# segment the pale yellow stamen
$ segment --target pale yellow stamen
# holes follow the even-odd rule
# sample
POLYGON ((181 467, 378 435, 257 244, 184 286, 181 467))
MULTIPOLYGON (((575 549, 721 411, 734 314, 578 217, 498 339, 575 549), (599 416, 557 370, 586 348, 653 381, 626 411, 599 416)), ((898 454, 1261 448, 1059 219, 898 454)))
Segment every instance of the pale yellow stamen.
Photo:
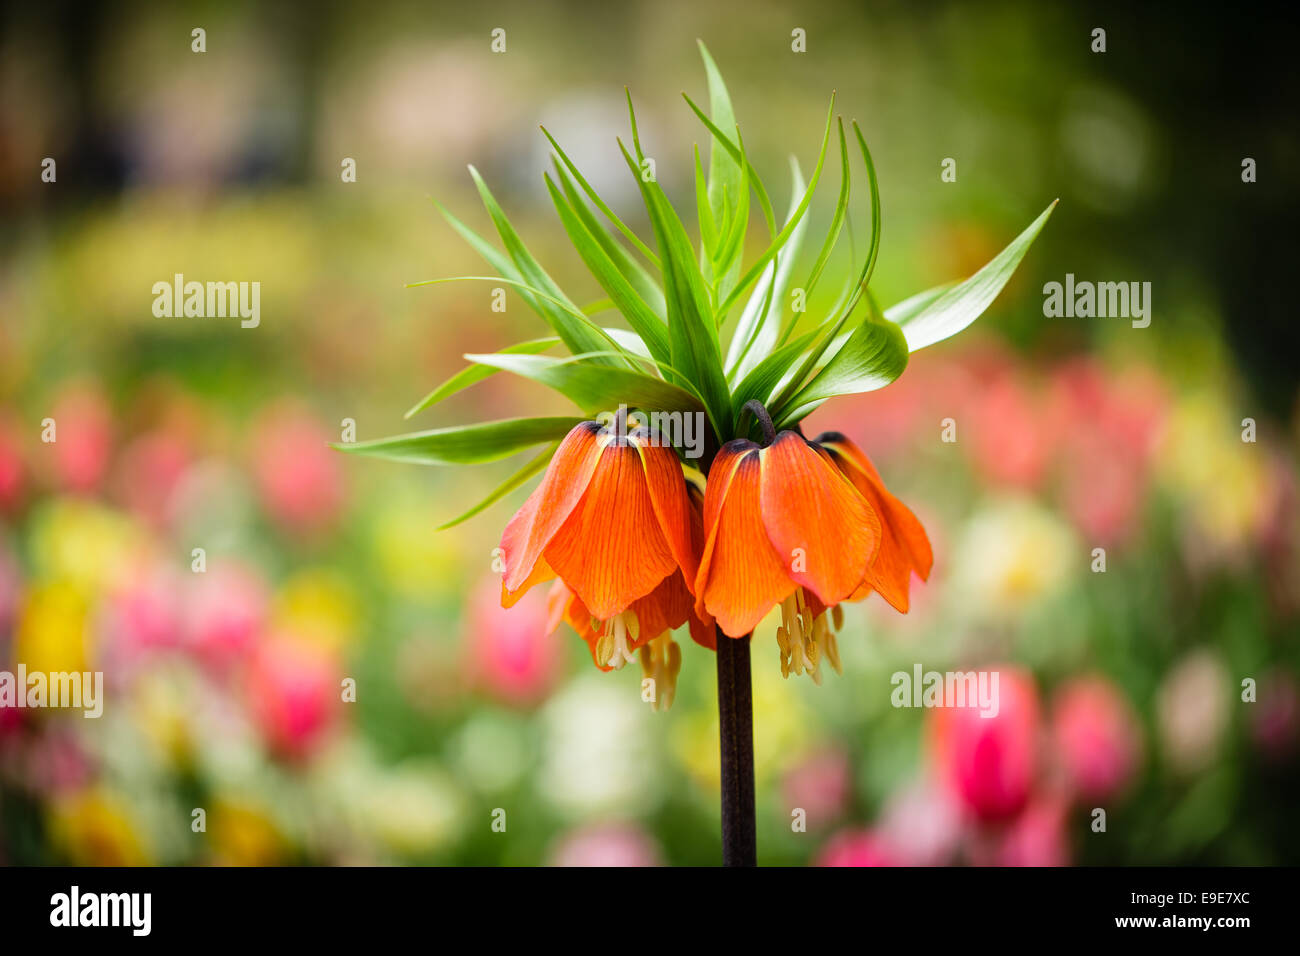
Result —
POLYGON ((640 648, 640 655, 644 679, 653 680, 654 695, 651 701, 652 709, 659 711, 668 709, 674 700, 678 674, 681 666, 681 648, 672 640, 671 632, 666 631, 640 648))
POLYGON ((639 623, 634 612, 627 610, 600 625, 604 632, 596 644, 596 658, 601 667, 611 667, 617 670, 636 659, 630 645, 637 643, 639 633, 639 623))
MULTIPOLYGON (((825 613, 815 617, 806 602, 803 589, 799 588, 781 603, 782 624, 776 629, 783 677, 807 673, 817 685, 821 683, 820 664, 823 654, 837 673, 842 673, 835 633, 825 613)), ((832 611, 831 618, 836 628, 842 623, 842 612, 838 605, 832 611)))

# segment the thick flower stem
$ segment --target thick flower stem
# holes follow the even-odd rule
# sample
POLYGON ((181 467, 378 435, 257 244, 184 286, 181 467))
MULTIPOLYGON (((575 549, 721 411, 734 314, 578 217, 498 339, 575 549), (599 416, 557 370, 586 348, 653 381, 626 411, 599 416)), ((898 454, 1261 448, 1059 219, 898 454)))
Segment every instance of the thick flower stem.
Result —
POLYGON ((717 630, 717 677, 720 730, 721 789, 721 823, 724 866, 756 866, 755 804, 750 649, 750 638, 733 639, 717 630))

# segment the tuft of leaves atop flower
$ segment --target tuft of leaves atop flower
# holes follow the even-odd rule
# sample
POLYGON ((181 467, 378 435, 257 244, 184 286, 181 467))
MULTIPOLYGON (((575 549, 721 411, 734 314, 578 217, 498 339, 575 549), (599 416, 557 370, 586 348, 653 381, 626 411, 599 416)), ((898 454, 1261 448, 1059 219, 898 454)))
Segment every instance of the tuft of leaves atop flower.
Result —
POLYGON ((839 150, 840 182, 831 222, 801 287, 803 302, 811 300, 849 218, 852 149, 832 97, 817 161, 807 182, 793 156, 790 208, 779 224, 762 178, 750 162, 723 77, 701 41, 709 95, 708 115, 684 92, 683 98, 711 136, 707 176, 696 145, 694 163, 698 247, 647 165, 629 92, 630 145, 617 141, 643 200, 653 232, 653 247, 636 234, 595 191, 570 157, 543 126, 542 131, 554 149, 554 176, 543 174, 547 189, 569 241, 608 298, 580 309, 531 254, 476 169, 468 169, 504 248, 504 253, 436 203, 448 223, 481 255, 496 275, 450 277, 409 283, 413 286, 478 280, 511 287, 554 333, 485 354, 466 354, 470 365, 435 388, 406 413, 407 418, 502 370, 533 380, 562 393, 584 412, 583 417, 522 418, 421 431, 372 441, 335 445, 341 451, 424 464, 466 464, 499 460, 540 445, 547 446, 481 502, 444 528, 471 517, 544 470, 558 442, 577 422, 624 406, 639 412, 703 412, 711 427, 714 448, 757 427, 743 406, 755 399, 768 410, 777 429, 791 427, 829 398, 882 388, 903 373, 910 353, 945 339, 973 324, 998 295, 1051 215, 1055 200, 999 254, 969 278, 918 293, 882 311, 869 288, 880 245, 881 221, 878 184, 871 153, 855 120, 850 127, 865 168, 870 204, 870 235, 860 267, 846 274, 833 306, 810 327, 787 303, 807 230, 806 213, 820 181, 833 135, 839 150), (756 200, 769 239, 754 262, 743 261, 751 207, 756 200), (592 316, 617 310, 629 328, 603 327, 592 316), (544 354, 562 345, 569 355, 544 354))

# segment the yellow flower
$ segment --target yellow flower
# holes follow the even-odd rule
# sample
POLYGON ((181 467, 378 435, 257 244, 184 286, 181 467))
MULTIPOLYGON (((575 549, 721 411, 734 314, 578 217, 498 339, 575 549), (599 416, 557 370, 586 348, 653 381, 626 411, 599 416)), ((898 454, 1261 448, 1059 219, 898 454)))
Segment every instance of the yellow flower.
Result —
POLYGON ((357 625, 357 598, 350 582, 335 569, 320 568, 300 571, 288 579, 275 598, 271 629, 307 639, 330 651, 340 651, 354 639, 357 625))
POLYGON ((127 803, 120 795, 98 788, 94 788, 56 799, 49 809, 49 828, 52 844, 74 864, 96 866, 143 866, 151 863, 141 834, 132 821, 127 803))
POLYGON ((26 596, 17 626, 15 644, 15 663, 23 663, 29 672, 80 672, 92 669, 89 665, 92 658, 91 637, 87 623, 88 609, 86 600, 78 590, 62 582, 45 582, 33 586, 26 596))

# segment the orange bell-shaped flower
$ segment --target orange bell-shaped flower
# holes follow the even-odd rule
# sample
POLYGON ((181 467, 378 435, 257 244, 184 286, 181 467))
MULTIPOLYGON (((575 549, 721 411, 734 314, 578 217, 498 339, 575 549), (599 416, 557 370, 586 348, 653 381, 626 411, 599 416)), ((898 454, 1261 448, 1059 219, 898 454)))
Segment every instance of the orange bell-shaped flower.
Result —
POLYGON ((703 534, 697 492, 690 488, 674 451, 653 441, 644 428, 625 433, 621 425, 606 427, 595 421, 579 424, 563 439, 537 489, 508 523, 501 544, 505 566, 502 601, 508 607, 535 583, 559 577, 551 595, 553 625, 566 618, 590 645, 598 667, 615 669, 634 659, 633 652, 691 619, 693 636, 702 641, 711 627, 692 613, 692 591, 703 534))

